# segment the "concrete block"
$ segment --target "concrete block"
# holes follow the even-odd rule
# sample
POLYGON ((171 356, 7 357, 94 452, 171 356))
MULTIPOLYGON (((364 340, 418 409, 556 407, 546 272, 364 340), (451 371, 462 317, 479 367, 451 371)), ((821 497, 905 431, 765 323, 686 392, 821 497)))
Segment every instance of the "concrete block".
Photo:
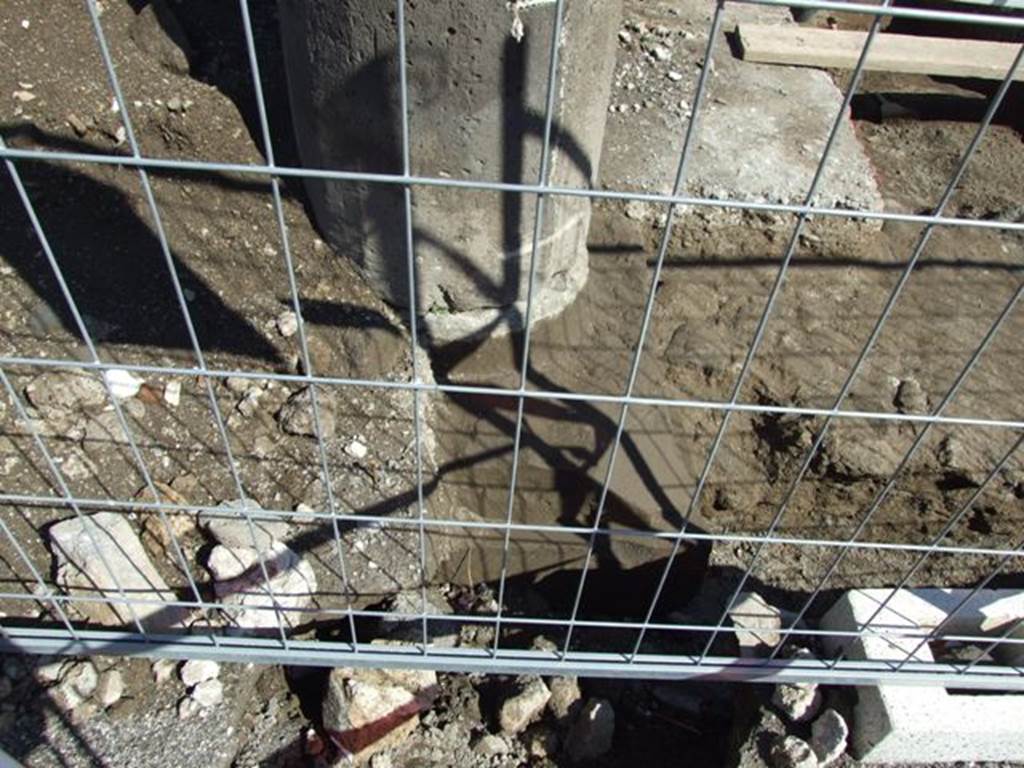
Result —
MULTIPOLYGON (((726 8, 698 136, 684 192, 711 198, 792 204, 803 204, 829 132, 842 104, 843 94, 824 70, 756 64, 735 58, 726 38, 741 23, 794 24, 787 10, 730 3, 726 8)), ((650 61, 641 44, 620 45, 601 166, 605 186, 669 193, 690 115, 695 84, 704 55, 712 4, 684 3, 675 7, 676 14, 657 21, 671 32, 672 58, 663 64, 650 61)), ((814 203, 825 206, 873 211, 884 208, 873 168, 854 131, 852 121, 844 120, 814 203)), ((700 214, 715 224, 741 220, 740 212, 707 207, 700 214)), ((635 7, 631 7, 626 22, 634 20, 635 7)), ((651 215, 663 212, 658 207, 650 206, 651 215)))
MULTIPOLYGON (((976 695, 953 693, 943 688, 884 684, 859 687, 851 740, 852 751, 865 763, 935 762, 1019 760, 1024 757, 1024 697, 1017 695, 976 695)), ((917 589, 911 590, 865 589, 846 592, 822 619, 821 628, 836 631, 860 630, 867 626, 888 631, 885 636, 824 638, 825 649, 832 654, 844 648, 848 659, 901 660, 919 644, 919 639, 901 634, 936 628, 969 593, 966 589, 917 589), (892 600, 872 620, 872 616, 890 595, 892 600)), ((999 637, 1012 622, 1024 616, 1024 592, 1009 590, 981 590, 943 629, 946 634, 984 633, 999 637)), ((1024 648, 996 657, 1004 663, 1021 664, 1024 648)), ((915 652, 916 661, 933 662, 935 657, 927 643, 915 652)))

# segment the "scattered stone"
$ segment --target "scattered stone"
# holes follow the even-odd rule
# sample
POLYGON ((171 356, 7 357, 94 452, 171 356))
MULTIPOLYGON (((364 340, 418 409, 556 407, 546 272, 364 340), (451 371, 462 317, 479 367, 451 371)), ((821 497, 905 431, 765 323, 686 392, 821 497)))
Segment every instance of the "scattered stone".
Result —
POLYGON ((660 62, 664 62, 670 60, 672 56, 671 50, 667 47, 663 45, 658 44, 651 47, 648 51, 651 56, 656 60, 660 62))
POLYGON ((817 683, 781 683, 774 689, 771 701, 790 721, 799 723, 808 721, 816 715, 821 707, 822 699, 817 683))
POLYGON ((107 402, 107 394, 102 382, 96 377, 85 373, 51 370, 38 375, 26 386, 25 394, 32 405, 44 411, 57 410, 70 411, 82 408, 96 408, 104 406, 107 402))
POLYGON ((551 695, 548 703, 548 707, 552 714, 560 721, 568 717, 575 710, 575 706, 582 696, 577 677, 573 676, 559 676, 550 678, 548 685, 551 695))
POLYGON ((96 691, 97 698, 104 708, 112 706, 120 700, 124 692, 124 682, 120 671, 111 668, 100 675, 96 691))
POLYGON ((772 763, 776 768, 817 768, 818 762, 814 752, 804 740, 794 736, 787 736, 784 738, 776 741, 773 745, 770 752, 772 763))
POLYGON ((153 565, 132 525, 124 515, 112 512, 101 512, 91 515, 66 519, 50 527, 48 533, 56 566, 56 584, 71 594, 99 594, 116 599, 122 591, 144 601, 131 605, 88 601, 75 605, 79 611, 96 622, 108 625, 123 625, 137 619, 151 629, 167 629, 184 624, 189 613, 183 608, 158 604, 176 600, 175 596, 153 565))
POLYGON ((335 668, 330 674, 322 706, 323 723, 332 741, 353 754, 356 763, 399 742, 415 729, 418 722, 418 713, 430 707, 437 694, 437 676, 432 670, 404 670, 335 668))
POLYGON ((499 720, 502 730, 508 734, 517 734, 523 731, 532 721, 540 716, 551 697, 551 692, 539 676, 531 676, 518 680, 518 692, 513 696, 505 700, 499 711, 499 720))
POLYGON ((152 665, 152 670, 155 683, 159 685, 171 679, 173 676, 177 664, 176 660, 164 658, 154 661, 152 665))
POLYGON ((208 679, 194 686, 190 693, 190 697, 202 706, 207 708, 215 706, 223 701, 223 683, 218 679, 208 679))
POLYGON ((298 330, 298 319, 296 313, 292 311, 286 311, 277 317, 276 324, 278 331, 283 338, 288 338, 296 334, 298 330))
POLYGON ((230 392, 240 395, 244 395, 248 393, 252 390, 261 388, 261 382, 257 379, 246 377, 227 377, 224 381, 224 385, 230 392))
POLYGON ((91 661, 82 661, 74 664, 65 675, 64 684, 69 686, 83 699, 90 697, 97 689, 99 678, 96 668, 91 661))
POLYGON ((185 697, 179 701, 177 713, 179 719, 187 719, 192 717, 200 712, 202 707, 200 703, 190 697, 185 697))
POLYGON ((256 388, 248 390, 236 406, 238 412, 247 417, 252 417, 258 412, 260 404, 260 400, 263 394, 263 390, 256 388))
POLYGON ((944 468, 957 477, 966 482, 975 485, 980 485, 986 478, 992 462, 986 462, 982 453, 976 450, 970 450, 963 440, 953 435, 948 435, 940 444, 938 450, 938 459, 944 468))
MULTIPOLYGON (((317 437, 316 425, 313 417, 311 387, 305 387, 291 396, 278 412, 278 420, 281 427, 286 433, 303 436, 317 437)), ((317 392, 317 402, 321 434, 322 438, 329 438, 334 435, 336 426, 334 411, 331 399, 326 392, 317 392)))
POLYGON ((165 386, 163 396, 165 402, 172 407, 176 407, 180 404, 181 392, 181 382, 178 380, 171 380, 165 386))
POLYGON ((667 74, 668 79, 673 82, 679 82, 684 78, 683 74, 673 70, 670 70, 667 74))
POLYGON ((304 502, 300 502, 293 508, 296 515, 293 519, 297 522, 304 523, 309 523, 314 522, 316 517, 314 508, 304 502))
POLYGON ((632 36, 630 32, 626 30, 620 30, 618 33, 618 37, 619 41, 626 45, 632 44, 632 36))
POLYGON ((920 384, 916 379, 911 378, 900 381, 893 401, 894 405, 902 414, 923 414, 929 412, 928 399, 920 384))
POLYGON ((527 730, 523 737, 528 752, 531 756, 541 760, 552 757, 557 754, 559 745, 558 733, 552 728, 542 722, 531 726, 527 730))
POLYGON ((69 113, 66 118, 67 122, 79 138, 84 137, 88 132, 88 125, 73 113, 69 113))
POLYGON ((581 710, 565 737, 565 751, 571 762, 582 762, 595 759, 603 755, 611 749, 613 740, 615 725, 614 711, 609 701, 598 698, 591 698, 581 710))
POLYGON ((210 660, 192 659, 183 664, 180 670, 180 677, 185 686, 190 688, 208 680, 218 678, 220 670, 219 665, 215 662, 210 660))
POLYGON ((192 54, 187 38, 179 22, 164 0, 154 0, 145 5, 131 25, 129 32, 132 39, 138 48, 153 59, 164 68, 177 75, 189 75, 189 58, 192 54))
POLYGON ((36 679, 44 685, 58 682, 62 677, 62 671, 67 663, 66 660, 59 659, 54 661, 43 664, 35 668, 34 673, 36 679))
POLYGON ((175 96, 166 101, 166 108, 171 112, 183 112, 185 108, 182 99, 179 97, 175 96))
POLYGON ((129 371, 122 369, 110 369, 104 372, 104 378, 114 397, 118 399, 128 399, 134 397, 145 382, 141 379, 135 376, 129 371))
POLYGON ((775 647, 779 643, 782 620, 780 611, 769 604, 757 592, 742 592, 729 612, 730 620, 737 629, 759 631, 739 631, 735 633, 741 656, 750 657, 761 655, 775 647))
POLYGON ((245 547, 239 547, 231 548, 218 544, 211 550, 206 563, 208 569, 216 582, 222 582, 237 578, 258 562, 257 550, 245 547))
POLYGON ((199 523, 216 542, 230 548, 267 548, 275 542, 287 536, 290 527, 286 521, 278 520, 252 519, 252 526, 244 513, 262 511, 262 506, 252 498, 247 501, 239 500, 224 501, 218 505, 218 509, 232 511, 229 516, 208 511, 200 512, 199 523))
MULTIPOLYGON (((293 627, 305 622, 305 610, 311 606, 317 589, 316 575, 310 564, 281 542, 275 542, 263 552, 264 565, 270 578, 269 591, 261 567, 250 568, 236 579, 214 582, 215 594, 227 606, 238 606, 224 609, 232 625, 242 629, 270 629, 278 627, 278 618, 287 627, 293 627)), ((255 550, 250 550, 255 561, 258 556, 255 550)))
POLYGON ((624 212, 627 218, 638 221, 643 221, 649 217, 651 211, 650 207, 646 202, 637 200, 631 200, 624 206, 624 212))
MULTIPOLYGON (((180 542, 182 538, 195 530, 196 526, 193 512, 165 512, 162 517, 157 511, 140 509, 137 513, 142 517, 142 530, 141 539, 151 553, 157 556, 172 557, 172 535, 180 542)), ((185 497, 171 486, 160 481, 154 481, 153 484, 157 491, 159 502, 179 506, 188 506, 185 497)), ((134 500, 150 503, 153 501, 152 493, 148 486, 144 486, 135 493, 134 500)))
POLYGON ((473 748, 476 753, 486 757, 492 757, 504 755, 510 752, 510 746, 504 737, 497 734, 486 734, 476 742, 473 748))
POLYGON ((25 103, 35 100, 37 95, 27 90, 15 90, 12 94, 13 98, 20 102, 25 103))
POLYGON ((63 712, 69 712, 76 708, 83 702, 83 698, 74 688, 71 684, 65 681, 54 688, 50 689, 50 697, 56 707, 63 712))
POLYGON ((354 439, 349 442, 345 449, 346 453, 356 459, 364 459, 368 453, 368 447, 358 439, 354 439))
POLYGON ((849 730, 844 718, 834 709, 828 707, 812 725, 812 734, 810 744, 821 766, 828 766, 838 760, 846 750, 849 730))

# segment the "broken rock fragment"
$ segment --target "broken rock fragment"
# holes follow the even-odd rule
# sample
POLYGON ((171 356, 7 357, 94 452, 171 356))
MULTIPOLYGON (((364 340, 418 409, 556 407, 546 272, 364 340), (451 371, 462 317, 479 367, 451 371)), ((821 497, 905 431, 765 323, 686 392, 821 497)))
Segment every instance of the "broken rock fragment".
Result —
MULTIPOLYGON (((286 627, 293 627, 305 622, 307 617, 304 610, 312 606, 317 584, 315 573, 310 564, 281 542, 275 542, 262 552, 263 566, 259 562, 260 554, 255 549, 242 547, 232 548, 228 554, 236 563, 251 563, 238 576, 215 583, 215 594, 227 606, 237 606, 226 608, 231 623, 239 629, 276 629, 279 620, 286 627), (269 585, 264 576, 264 567, 269 578, 269 585)), ((211 567, 213 574, 225 572, 211 567)))
MULTIPOLYGON (((291 396, 278 412, 278 422, 285 433, 303 436, 317 437, 317 433, 312 404, 312 387, 305 387, 291 396)), ((325 392, 318 392, 316 399, 321 438, 331 438, 335 433, 336 425, 332 398, 325 392)))
POLYGON ((101 512, 87 516, 75 516, 53 525, 48 532, 56 569, 56 584, 72 595, 110 598, 114 603, 85 601, 76 604, 76 608, 91 620, 105 625, 123 625, 133 623, 136 617, 149 630, 162 630, 183 626, 189 614, 183 607, 159 604, 177 599, 153 565, 132 525, 124 515, 111 512, 101 512), (127 596, 135 599, 130 605, 122 600, 127 596))
POLYGON ((551 697, 551 692, 540 677, 532 676, 519 680, 515 694, 504 701, 499 711, 499 719, 502 730, 509 734, 517 734, 524 730, 532 721, 540 717, 551 697))
POLYGON ((403 670, 336 668, 330 674, 322 706, 323 725, 329 737, 336 745, 352 755, 355 762, 360 762, 368 757, 401 741, 415 728, 418 722, 418 713, 430 707, 438 693, 436 674, 430 670, 403 670))

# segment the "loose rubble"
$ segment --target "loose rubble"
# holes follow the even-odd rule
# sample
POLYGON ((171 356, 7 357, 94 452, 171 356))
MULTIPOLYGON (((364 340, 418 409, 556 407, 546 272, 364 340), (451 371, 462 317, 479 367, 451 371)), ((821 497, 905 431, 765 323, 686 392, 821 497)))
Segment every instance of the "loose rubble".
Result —
MULTIPOLYGON (((313 415, 311 387, 305 387, 290 397, 278 412, 278 421, 283 431, 289 434, 312 437, 317 437, 316 422, 313 415)), ((336 426, 332 397, 325 391, 318 391, 316 399, 321 438, 330 438, 335 434, 336 426)))
POLYGON ((523 731, 530 723, 541 715, 551 697, 551 692, 540 677, 532 676, 518 680, 516 693, 504 701, 500 710, 499 719, 502 730, 508 734, 517 734, 523 731))
POLYGON ((307 621, 302 611, 313 605, 313 597, 317 590, 316 575, 309 563, 282 543, 276 542, 261 553, 249 548, 234 548, 233 553, 239 560, 255 563, 235 578, 215 582, 215 594, 228 607, 224 609, 232 626, 241 629, 275 629, 281 624, 287 627, 294 627, 307 621), (269 583, 263 575, 264 567, 269 577, 269 583), (257 564, 262 553, 262 566, 257 564))
POLYGON ((215 661, 197 659, 185 662, 180 669, 180 677, 185 686, 190 688, 201 683, 218 677, 220 672, 219 666, 215 661))
POLYGON ((816 683, 782 683, 775 687, 771 701, 790 721, 800 723, 809 721, 817 714, 821 706, 822 700, 821 694, 816 683))
POLYGON ((96 691, 96 696, 104 708, 109 708, 118 702, 121 698, 124 692, 124 682, 120 671, 115 669, 111 669, 104 672, 100 675, 96 691))
POLYGON ((323 724, 333 742, 353 755, 358 762, 402 740, 418 724, 418 713, 429 708, 437 694, 437 676, 431 670, 402 670, 337 668, 330 673, 322 705, 323 724))
POLYGON ((760 595, 754 592, 745 592, 740 594, 729 613, 729 618, 738 629, 759 631, 739 631, 735 633, 741 656, 749 657, 762 655, 769 651, 779 643, 782 624, 780 611, 766 602, 760 595))
POLYGON ((788 736, 775 742, 771 749, 772 764, 777 768, 816 768, 818 764, 817 758, 809 745, 803 740, 794 736, 788 736))
POLYGON ((581 700, 582 694, 578 680, 575 676, 557 676, 550 679, 548 686, 551 694, 547 707, 558 721, 563 721, 575 712, 577 703, 581 700))
POLYGON ((56 584, 71 594, 99 594, 115 598, 123 591, 147 602, 129 605, 88 601, 76 605, 76 609, 98 623, 112 625, 126 624, 137 620, 152 629, 180 626, 185 623, 188 613, 185 609, 171 605, 161 605, 157 602, 176 601, 175 596, 153 565, 132 525, 122 513, 101 512, 91 515, 66 519, 50 527, 48 533, 56 566, 56 584))
POLYGON ((834 709, 828 707, 812 725, 812 734, 810 744, 821 766, 828 766, 838 760, 846 750, 849 733, 848 727, 843 717, 834 709))

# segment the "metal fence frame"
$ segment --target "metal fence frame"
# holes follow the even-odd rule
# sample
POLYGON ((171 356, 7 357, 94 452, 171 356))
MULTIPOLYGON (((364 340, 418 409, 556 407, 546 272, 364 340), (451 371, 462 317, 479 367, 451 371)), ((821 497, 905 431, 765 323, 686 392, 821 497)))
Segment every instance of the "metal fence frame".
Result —
MULTIPOLYGON (((1024 563, 1024 540, 1008 549, 952 546, 942 542, 1024 442, 1024 419, 956 417, 943 413, 1022 295, 1020 284, 938 404, 928 415, 851 410, 841 407, 936 227, 975 227, 1024 233, 1024 223, 952 217, 945 209, 1022 64, 1022 45, 934 209, 927 215, 832 208, 814 203, 820 182, 883 18, 896 17, 1024 29, 1024 17, 941 11, 818 0, 729 0, 763 5, 862 13, 873 17, 870 30, 802 205, 693 197, 683 194, 726 1, 717 0, 673 186, 669 194, 559 187, 548 182, 563 0, 555 0, 540 172, 535 184, 415 176, 411 173, 404 3, 396 0, 397 52, 401 103, 401 174, 377 174, 278 165, 274 157, 248 3, 239 1, 266 163, 253 165, 145 157, 140 150, 94 0, 84 0, 123 123, 129 156, 13 149, 0 140, 0 154, 89 354, 86 361, 25 355, 0 357, 0 381, 19 418, 31 423, 5 368, 69 368, 100 373, 115 368, 146 374, 187 375, 202 380, 239 499, 248 500, 214 390, 216 381, 229 377, 269 379, 308 386, 327 506, 313 517, 332 526, 343 582, 348 578, 338 523, 414 528, 418 533, 421 574, 426 562, 426 531, 431 528, 491 530, 504 534, 504 556, 495 615, 436 614, 428 610, 425 578, 421 578, 422 611, 410 615, 342 607, 315 611, 347 620, 352 642, 308 641, 290 637, 275 600, 276 637, 239 636, 193 627, 190 634, 155 634, 146 630, 132 607, 154 602, 127 597, 118 584, 117 596, 83 597, 54 593, 2 518, 0 528, 39 587, 38 594, 3 593, 2 597, 46 603, 60 620, 58 628, 1 626, 0 649, 44 653, 99 653, 298 664, 414 667, 461 671, 681 678, 708 677, 746 681, 817 681, 839 683, 957 684, 964 687, 1024 689, 1024 669, 975 663, 925 663, 913 658, 921 645, 936 640, 998 644, 1024 643, 1012 635, 1024 622, 1011 626, 1002 637, 944 633, 946 622, 931 630, 890 630, 869 626, 843 633, 797 627, 850 550, 862 548, 917 553, 913 566, 898 579, 902 589, 931 555, 986 555, 1000 558, 997 568, 972 591, 972 597, 1011 563, 1024 563), (723 414, 682 524, 677 531, 616 531, 614 535, 643 536, 672 542, 672 550, 642 621, 589 621, 578 617, 589 569, 582 569, 569 618, 503 616, 510 536, 515 532, 568 533, 588 537, 587 565, 599 536, 613 535, 600 524, 630 406, 654 406, 714 411, 723 414), (409 276, 411 380, 390 381, 317 375, 312 369, 280 190, 280 179, 313 178, 398 186, 404 194, 404 238, 409 276), (424 382, 419 372, 412 210, 413 188, 435 186, 534 196, 535 214, 518 389, 424 382), (560 196, 643 201, 665 207, 666 217, 625 389, 618 395, 527 389, 536 262, 547 198, 560 196), (136 169, 188 333, 196 365, 190 367, 118 364, 102 361, 17 170, 19 163, 40 161, 104 164, 136 169), (147 174, 160 170, 246 174, 268 180, 295 314, 304 374, 210 368, 204 357, 147 174), (680 206, 796 215, 796 221, 728 401, 637 396, 634 389, 656 300, 655 292, 680 206), (830 408, 751 404, 739 399, 806 222, 812 217, 910 222, 923 225, 922 232, 873 329, 830 408), (424 513, 421 399, 436 393, 487 395, 515 399, 517 411, 507 512, 504 522, 466 521, 429 517, 424 513), (334 497, 316 393, 317 387, 406 390, 412 392, 417 494, 415 518, 347 514, 334 497), (525 404, 531 398, 619 405, 619 418, 592 526, 515 524, 513 510, 525 404), (783 642, 765 659, 713 656, 713 642, 723 632, 757 632, 726 626, 729 612, 767 546, 778 544, 832 548, 836 553, 795 619, 782 629, 782 637, 890 635, 919 642, 902 662, 778 658, 783 642), (734 413, 784 414, 825 419, 763 535, 705 534, 688 528, 734 413), (922 429, 847 539, 785 537, 776 533, 790 501, 835 419, 906 422, 922 429), (861 542, 859 537, 934 425, 1014 429, 1022 435, 928 544, 861 542), (654 611, 677 552, 688 541, 737 542, 756 546, 750 562, 715 625, 653 622, 654 611), (421 642, 402 647, 372 645, 357 638, 355 617, 386 616, 418 620, 421 642), (75 627, 64 607, 85 600, 125 605, 135 629, 101 630, 75 627), (491 648, 442 648, 430 643, 428 621, 454 621, 495 627, 491 648), (511 649, 500 646, 502 623, 565 628, 565 643, 553 651, 511 649), (636 641, 628 654, 573 649, 574 630, 585 627, 636 630, 636 641), (643 651, 643 640, 652 631, 706 634, 700 654, 662 655, 643 651)), ((117 399, 104 379, 108 398, 153 501, 80 498, 71 492, 42 435, 33 428, 32 436, 53 478, 57 496, 0 493, 0 504, 65 507, 81 518, 85 510, 144 511, 157 514, 168 531, 195 600, 155 601, 158 605, 215 610, 220 604, 204 600, 166 517, 168 512, 225 512, 222 508, 166 503, 159 494, 117 399)), ((298 513, 243 505, 241 513, 256 544, 256 520, 288 520, 298 513)), ((274 598, 263 553, 258 546, 262 579, 274 598)))

